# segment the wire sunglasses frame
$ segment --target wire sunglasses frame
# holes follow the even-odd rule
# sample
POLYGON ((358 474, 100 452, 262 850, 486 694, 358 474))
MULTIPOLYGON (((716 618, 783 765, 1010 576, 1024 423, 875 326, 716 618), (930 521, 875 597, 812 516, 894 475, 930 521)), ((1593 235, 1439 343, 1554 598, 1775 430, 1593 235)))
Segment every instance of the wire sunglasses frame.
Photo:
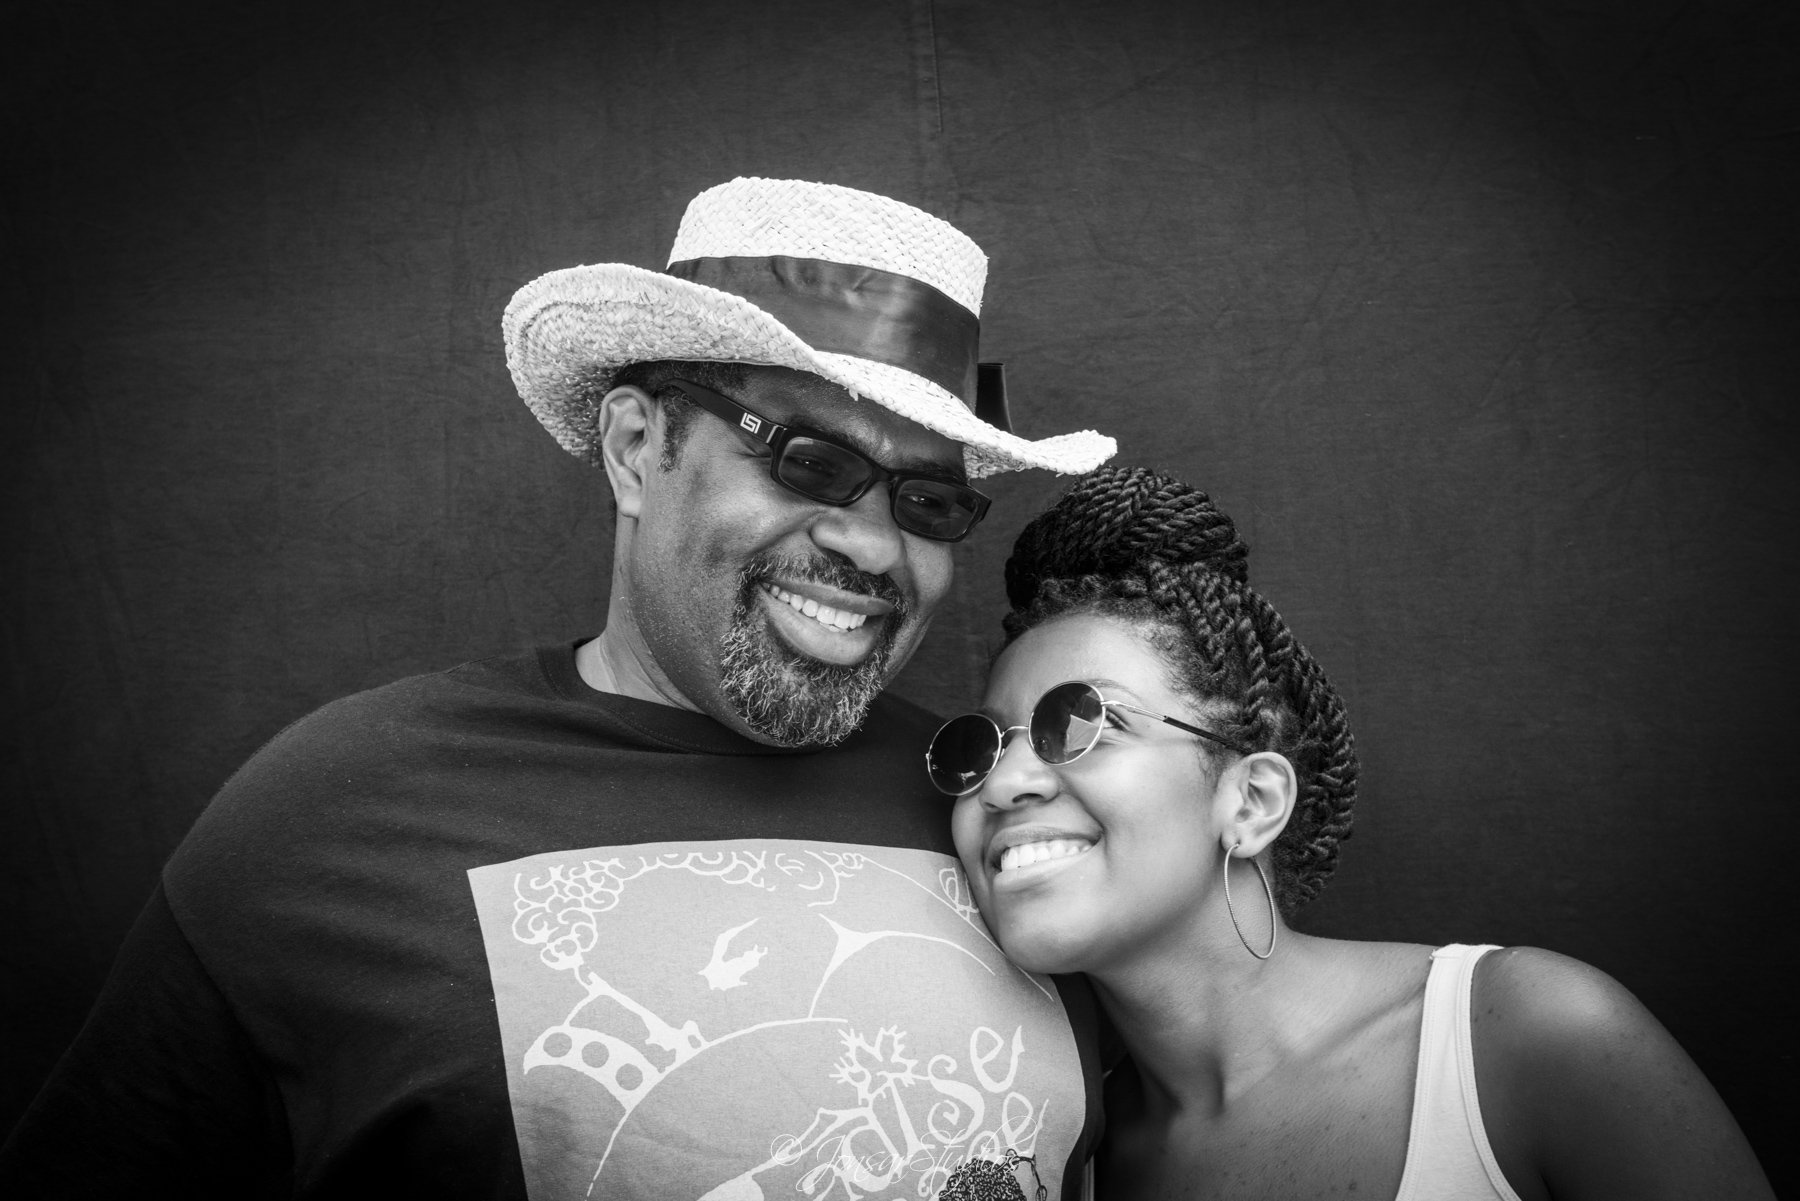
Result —
POLYGON ((878 483, 887 482, 892 518, 901 529, 935 541, 958 542, 964 539, 986 515, 992 501, 986 495, 946 475, 888 469, 837 439, 807 428, 777 424, 722 394, 687 380, 674 379, 667 383, 706 410, 770 449, 770 479, 786 489, 815 502, 842 508, 854 504, 878 483), (789 452, 806 446, 830 448, 831 472, 812 487, 795 480, 804 471, 794 466, 789 452), (857 480, 856 467, 867 473, 857 480))
POLYGON ((980 789, 997 764, 1010 733, 1025 729, 1032 753, 1049 766, 1064 766, 1081 758, 1096 745, 1104 723, 1098 719, 1107 707, 1123 708, 1203 738, 1243 756, 1253 753, 1249 748, 1213 732, 1124 701, 1106 699, 1091 682, 1072 680, 1051 687, 1034 704, 1028 724, 1003 728, 985 714, 971 712, 949 720, 935 733, 926 753, 927 770, 935 788, 948 796, 961 797, 980 789), (1090 729, 1084 742, 1070 753, 1069 732, 1078 720, 1090 729), (992 740, 971 747, 968 736, 984 732, 976 723, 984 723, 992 740), (963 737, 940 748, 947 732, 961 724, 963 737), (985 758, 985 766, 967 767, 967 757, 985 758), (964 752, 964 766, 938 760, 953 758, 964 752), (1054 747, 1061 745, 1061 758, 1054 747))

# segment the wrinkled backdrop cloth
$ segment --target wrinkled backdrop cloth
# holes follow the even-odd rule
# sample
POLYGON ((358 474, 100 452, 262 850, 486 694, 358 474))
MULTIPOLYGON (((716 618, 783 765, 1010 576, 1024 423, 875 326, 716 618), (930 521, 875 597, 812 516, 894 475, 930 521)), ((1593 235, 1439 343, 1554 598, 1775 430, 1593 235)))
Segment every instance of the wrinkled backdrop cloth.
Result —
MULTIPOLYGON (((1017 424, 1029 436, 1094 425, 1121 438, 1122 461, 1154 463, 1208 488, 1243 526, 1254 576, 1345 691, 1366 767, 1356 835, 1309 928, 1349 936, 1545 945, 1597 963, 1636 991, 1694 1054, 1748 1129, 1779 1185, 1795 1186, 1791 975, 1794 621, 1797 131, 1796 6, 1640 2, 1080 3, 1053 0, 477 5, 467 0, 120 6, 80 0, 0 16, 4 533, 3 889, 0 1130, 8 1126, 79 1021, 160 864, 225 776, 285 723, 334 696, 425 669, 595 631, 604 613, 610 520, 603 477, 558 450, 515 397, 503 367, 498 316, 514 288, 548 269, 597 260, 660 266, 687 198, 739 173, 827 180, 893 195, 950 219, 993 255, 982 354, 1007 360, 1017 424)), ((1036 472, 995 482, 996 515, 958 554, 957 592, 899 689, 942 710, 974 697, 999 630, 1000 566, 1013 534, 1060 486, 1036 472)))

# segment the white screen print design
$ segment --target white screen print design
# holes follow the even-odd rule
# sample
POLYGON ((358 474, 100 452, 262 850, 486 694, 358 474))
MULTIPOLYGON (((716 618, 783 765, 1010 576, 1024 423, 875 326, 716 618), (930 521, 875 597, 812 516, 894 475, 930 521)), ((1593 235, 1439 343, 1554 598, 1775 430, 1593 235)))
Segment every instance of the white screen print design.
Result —
POLYGON ((1052 1197, 1083 1125, 1086 1107, 1078 1053, 1055 984, 1011 965, 987 935, 956 860, 934 852, 785 840, 647 844, 550 853, 469 871, 496 997, 512 1110, 532 1201, 566 1198, 835 1199, 935 1197, 955 1168, 970 1158, 999 1159, 1008 1147, 1034 1157, 1052 1197))

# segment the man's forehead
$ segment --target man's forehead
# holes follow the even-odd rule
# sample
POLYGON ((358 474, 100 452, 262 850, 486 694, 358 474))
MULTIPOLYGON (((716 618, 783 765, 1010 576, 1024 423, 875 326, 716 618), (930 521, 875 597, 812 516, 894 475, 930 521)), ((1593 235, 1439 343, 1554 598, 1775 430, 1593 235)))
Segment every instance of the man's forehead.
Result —
POLYGON ((764 365, 746 365, 746 384, 741 402, 779 424, 801 426, 838 438, 890 468, 962 475, 962 445, 870 400, 855 400, 844 387, 811 373, 764 365))

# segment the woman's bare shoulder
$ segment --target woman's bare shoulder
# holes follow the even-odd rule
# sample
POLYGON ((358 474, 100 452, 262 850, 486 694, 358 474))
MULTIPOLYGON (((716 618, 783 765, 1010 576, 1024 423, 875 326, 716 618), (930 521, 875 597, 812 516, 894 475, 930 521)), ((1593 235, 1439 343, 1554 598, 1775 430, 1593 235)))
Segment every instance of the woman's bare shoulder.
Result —
POLYGON ((1481 1117, 1501 1168, 1522 1197, 1625 1195, 1652 1197, 1695 1195, 1762 1197, 1771 1195, 1746 1141, 1715 1091, 1669 1032, 1625 986, 1593 965, 1541 948, 1509 947, 1489 953, 1477 966, 1469 1011, 1481 1117), (1620 1188, 1621 1181, 1636 1181, 1636 1188, 1620 1188))
POLYGON ((1583 1070, 1602 1070, 1619 1043, 1666 1043, 1681 1054, 1661 1025, 1627 988, 1602 970, 1568 956, 1538 947, 1503 947, 1484 956, 1474 973, 1470 1020, 1479 1055, 1497 1065, 1501 1058, 1516 1067, 1560 1065, 1557 1075, 1583 1070))
POLYGON ((1532 946, 1501 947, 1485 956, 1475 969, 1476 1018, 1486 1011, 1510 1021, 1519 1033, 1551 1038, 1584 1037, 1620 1027, 1656 1021, 1627 989, 1601 969, 1565 955, 1532 946))

